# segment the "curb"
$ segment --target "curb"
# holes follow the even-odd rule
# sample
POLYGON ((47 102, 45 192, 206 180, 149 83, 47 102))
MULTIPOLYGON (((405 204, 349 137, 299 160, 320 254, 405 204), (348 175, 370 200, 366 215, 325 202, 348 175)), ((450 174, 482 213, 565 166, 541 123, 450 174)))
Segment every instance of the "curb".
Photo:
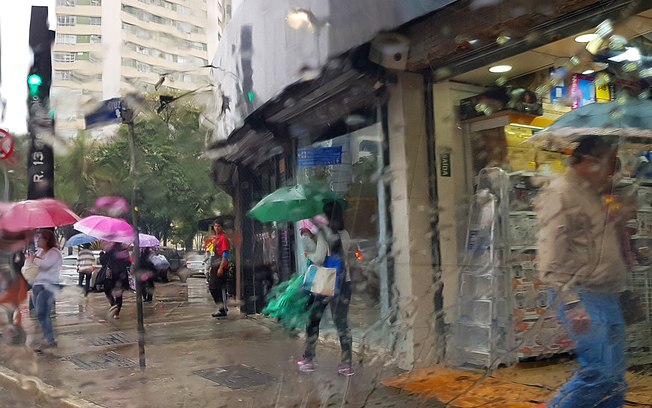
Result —
POLYGON ((0 367, 0 386, 11 392, 27 395, 38 400, 50 401, 53 400, 57 401, 57 407, 64 408, 104 408, 92 402, 71 395, 66 391, 54 387, 33 376, 28 376, 14 371, 1 365, 0 367))

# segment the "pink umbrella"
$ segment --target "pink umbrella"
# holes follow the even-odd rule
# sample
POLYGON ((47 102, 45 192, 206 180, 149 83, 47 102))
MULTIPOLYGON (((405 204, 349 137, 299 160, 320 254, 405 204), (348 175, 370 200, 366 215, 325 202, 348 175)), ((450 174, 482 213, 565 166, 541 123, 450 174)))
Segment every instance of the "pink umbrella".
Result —
POLYGON ((47 199, 27 200, 14 203, 9 203, 8 207, 0 206, 2 213, 0 217, 0 229, 5 231, 14 232, 43 228, 56 227, 75 223, 81 219, 67 205, 60 201, 53 199, 45 198, 47 199))
POLYGON ((132 242, 134 235, 133 227, 123 219, 97 215, 93 215, 84 218, 75 223, 73 227, 77 230, 81 232, 101 240, 116 242, 132 242))

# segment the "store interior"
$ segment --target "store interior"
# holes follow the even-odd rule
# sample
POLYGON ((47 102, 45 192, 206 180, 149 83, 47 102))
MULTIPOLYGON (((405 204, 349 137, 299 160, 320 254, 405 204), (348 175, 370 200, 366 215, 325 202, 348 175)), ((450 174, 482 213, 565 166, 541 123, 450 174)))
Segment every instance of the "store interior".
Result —
MULTIPOLYGON (((614 29, 597 50, 594 30, 582 32, 451 78, 451 84, 479 90, 475 95, 462 97, 452 102, 457 106, 458 122, 466 144, 466 182, 473 189, 467 225, 465 248, 471 248, 476 235, 469 233, 473 219, 473 204, 479 190, 487 187, 497 198, 494 243, 490 246, 500 260, 493 271, 483 270, 482 274, 502 278, 502 270, 508 271, 505 277, 511 285, 494 285, 486 279, 473 278, 468 266, 460 267, 458 317, 452 327, 453 336, 458 336, 462 345, 453 351, 458 364, 481 366, 552 356, 572 350, 573 346, 548 304, 548 288, 538 279, 536 249, 536 219, 532 203, 542 183, 565 172, 569 151, 538 146, 527 142, 530 137, 569 111, 588 104, 610 102, 626 96, 652 100, 652 9, 613 24, 614 29), (493 180, 488 184, 482 182, 487 168, 501 168, 505 182, 504 186, 493 180), (497 337, 486 324, 506 320, 507 331, 497 337), (501 300, 507 300, 508 312, 500 309, 501 300), (501 193, 505 193, 507 203, 500 203, 501 193), (462 340, 466 338, 472 339, 466 348, 462 340), (501 225, 506 226, 503 234, 500 230, 501 225)), ((652 358, 652 256, 648 253, 652 247, 652 188, 652 171, 640 172, 641 157, 650 160, 649 153, 641 148, 627 148, 619 153, 624 178, 644 178, 638 193, 640 210, 635 221, 636 231, 630 238, 635 265, 629 279, 646 310, 647 321, 628 327, 628 351, 631 357, 652 358)), ((462 265, 469 256, 462 249, 458 257, 462 265)))

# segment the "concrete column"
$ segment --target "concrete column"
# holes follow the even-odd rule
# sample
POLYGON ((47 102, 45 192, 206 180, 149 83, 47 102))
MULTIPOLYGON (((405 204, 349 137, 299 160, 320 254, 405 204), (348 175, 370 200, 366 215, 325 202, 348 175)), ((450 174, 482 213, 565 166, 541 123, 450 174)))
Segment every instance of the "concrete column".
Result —
POLYGON ((428 146, 425 126, 424 79, 421 75, 410 73, 399 73, 398 83, 389 87, 388 122, 391 180, 392 253, 394 260, 394 291, 393 302, 399 307, 396 331, 396 357, 401 368, 410 369, 432 363, 436 337, 434 329, 434 270, 432 265, 430 220, 432 216, 428 185, 428 146))
POLYGON ((459 105, 459 100, 480 93, 482 89, 459 83, 445 81, 433 85, 436 163, 437 173, 437 189, 439 222, 438 229, 441 258, 444 309, 446 322, 450 324, 451 313, 447 313, 455 305, 459 290, 459 264, 465 241, 469 198, 472 193, 472 175, 470 145, 458 120, 457 110, 459 105), (449 176, 442 176, 440 171, 442 155, 448 155, 450 168, 449 176))

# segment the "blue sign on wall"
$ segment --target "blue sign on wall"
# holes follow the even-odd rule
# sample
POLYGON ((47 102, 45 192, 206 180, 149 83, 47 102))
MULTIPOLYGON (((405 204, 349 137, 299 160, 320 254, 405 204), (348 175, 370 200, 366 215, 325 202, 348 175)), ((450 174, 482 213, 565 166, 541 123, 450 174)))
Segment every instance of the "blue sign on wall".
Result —
POLYGON ((298 149, 298 163, 299 167, 309 167, 342 164, 342 146, 338 146, 336 147, 301 148, 298 149))

